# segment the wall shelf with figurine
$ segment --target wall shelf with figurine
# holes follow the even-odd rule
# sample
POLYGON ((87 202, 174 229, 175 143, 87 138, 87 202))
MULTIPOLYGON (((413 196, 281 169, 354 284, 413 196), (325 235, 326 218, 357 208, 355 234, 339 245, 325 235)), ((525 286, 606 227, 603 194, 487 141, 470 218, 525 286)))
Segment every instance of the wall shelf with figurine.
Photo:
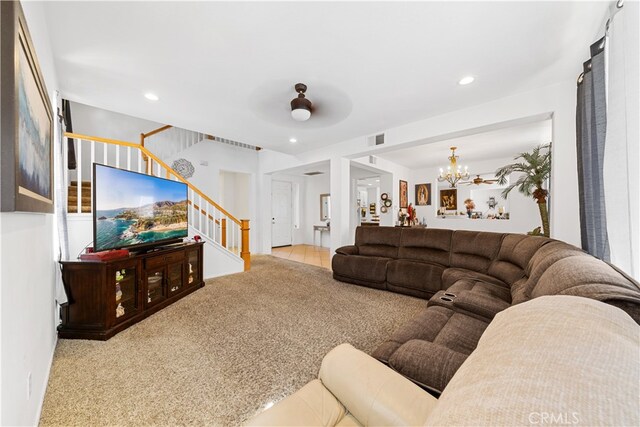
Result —
POLYGON ((61 306, 62 323, 58 328, 59 338, 105 340, 198 289, 204 286, 203 277, 203 242, 174 245, 107 261, 61 261, 63 279, 69 302, 61 306))

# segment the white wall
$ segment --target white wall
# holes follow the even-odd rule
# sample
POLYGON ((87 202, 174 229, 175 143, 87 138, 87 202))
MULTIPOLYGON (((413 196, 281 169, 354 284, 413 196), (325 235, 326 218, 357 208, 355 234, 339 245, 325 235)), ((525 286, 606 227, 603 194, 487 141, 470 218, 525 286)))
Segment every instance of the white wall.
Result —
POLYGON ((149 132, 164 125, 160 123, 126 115, 79 103, 70 101, 73 129, 74 133, 105 138, 113 139, 135 143, 140 143, 140 134, 149 132))
POLYGON ((250 209, 250 201, 249 199, 251 187, 251 174, 223 171, 221 171, 219 181, 219 199, 218 203, 238 218, 249 218, 251 214, 250 209))
MULTIPOLYGON (((195 169, 194 175, 188 180, 216 202, 220 201, 220 171, 248 174, 247 178, 240 178, 248 180, 249 185, 248 206, 248 218, 239 217, 237 213, 221 204, 232 215, 239 219, 250 219, 250 244, 251 252, 256 253, 260 247, 256 240, 261 226, 257 221, 258 198, 257 187, 258 155, 257 151, 232 146, 209 140, 204 140, 177 154, 166 160, 170 164, 178 158, 183 158, 191 162, 195 169)), ((247 185, 245 180, 243 185, 247 185)))
MULTIPOLYGON (((1 318, 0 337, 1 341, 0 362, 1 391, 0 412, 0 425, 37 425, 47 383, 50 367, 56 343, 56 331, 57 319, 55 299, 55 281, 56 267, 54 247, 54 218, 53 214, 1 213, 0 218, 0 314, 1 318), (28 395, 28 378, 31 374, 31 395, 28 395)), ((23 8, 50 98, 53 104, 58 85, 49 44, 48 28, 44 15, 43 4, 38 2, 23 2, 23 8)))

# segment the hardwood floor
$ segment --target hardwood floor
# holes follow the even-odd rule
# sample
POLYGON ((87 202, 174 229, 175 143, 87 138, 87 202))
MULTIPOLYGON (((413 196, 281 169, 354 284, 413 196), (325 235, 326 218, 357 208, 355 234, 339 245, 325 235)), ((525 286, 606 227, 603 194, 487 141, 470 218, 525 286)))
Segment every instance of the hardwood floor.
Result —
POLYGON ((291 246, 281 247, 272 249, 272 255, 277 257, 299 262, 312 265, 319 266, 329 269, 331 268, 330 262, 329 249, 324 247, 308 245, 295 245, 291 246))

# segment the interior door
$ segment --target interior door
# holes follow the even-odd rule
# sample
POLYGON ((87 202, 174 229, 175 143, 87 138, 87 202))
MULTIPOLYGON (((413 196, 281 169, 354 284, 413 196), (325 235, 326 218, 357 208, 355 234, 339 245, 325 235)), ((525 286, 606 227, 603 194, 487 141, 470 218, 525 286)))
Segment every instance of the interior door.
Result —
POLYGON ((292 185, 290 182, 272 181, 272 247, 288 246, 292 244, 292 185))

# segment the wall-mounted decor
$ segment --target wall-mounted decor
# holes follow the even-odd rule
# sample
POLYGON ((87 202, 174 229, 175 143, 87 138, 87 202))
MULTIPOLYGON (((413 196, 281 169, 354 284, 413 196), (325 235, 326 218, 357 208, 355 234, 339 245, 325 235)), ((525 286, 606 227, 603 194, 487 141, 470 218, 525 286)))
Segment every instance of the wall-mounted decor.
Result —
POLYGON ((399 190, 400 208, 407 208, 408 206, 408 185, 406 181, 400 180, 399 181, 399 190))
POLYGON ((387 198, 387 199, 384 200, 384 206, 388 208, 392 206, 392 200, 387 198))
POLYGON ((172 164, 171 168, 177 172, 181 176, 185 179, 191 178, 195 171, 195 169, 192 163, 186 159, 182 158, 175 160, 172 164))
POLYGON ((431 205, 431 183, 426 183, 424 184, 419 184, 415 185, 415 206, 427 206, 431 205))
POLYGON ((1 50, 0 54, 3 59, 0 71, 0 108, 1 112, 0 135, 2 150, 0 203, 2 211, 53 212, 53 117, 52 108, 27 27, 26 21, 19 2, 0 2, 1 50))
POLYGON ((380 197, 383 201, 388 199, 389 197, 387 193, 382 193, 380 197))
POLYGON ((440 208, 447 210, 457 210, 457 189, 441 189, 440 192, 440 208))
POLYGON ((331 210, 330 193, 320 194, 320 220, 323 221, 328 221, 330 220, 331 210))

